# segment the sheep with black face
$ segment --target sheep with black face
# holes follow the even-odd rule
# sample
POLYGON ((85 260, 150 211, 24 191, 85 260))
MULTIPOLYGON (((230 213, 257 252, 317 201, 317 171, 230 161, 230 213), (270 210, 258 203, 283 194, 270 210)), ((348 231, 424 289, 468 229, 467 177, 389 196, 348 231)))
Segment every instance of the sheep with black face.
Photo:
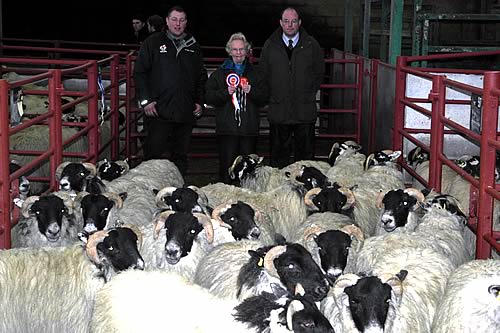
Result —
POLYGON ((144 265, 138 249, 140 242, 133 230, 123 227, 104 232, 96 233, 88 237, 82 235, 82 240, 87 243, 84 248, 79 244, 54 248, 22 249, 0 250, 0 318, 0 331, 13 333, 30 332, 68 332, 83 333, 89 331, 91 317, 93 313, 95 296, 98 290, 117 274, 126 269, 142 269, 144 265))
POLYGON ((75 217, 73 213, 73 203, 71 198, 67 193, 61 192, 56 192, 51 194, 42 196, 30 196, 24 202, 21 211, 23 218, 11 229, 12 247, 40 247, 45 246, 54 247, 68 245, 74 243, 78 240, 77 233, 81 229, 81 225, 75 217))

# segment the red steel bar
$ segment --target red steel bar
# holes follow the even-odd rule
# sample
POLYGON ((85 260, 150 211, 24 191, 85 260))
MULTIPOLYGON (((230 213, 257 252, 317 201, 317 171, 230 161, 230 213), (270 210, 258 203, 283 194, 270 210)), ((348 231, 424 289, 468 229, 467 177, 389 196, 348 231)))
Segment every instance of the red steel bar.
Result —
POLYGON ((429 98, 432 102, 431 126, 430 147, 429 176, 429 186, 439 192, 441 192, 441 182, 442 164, 440 160, 436 157, 442 154, 443 150, 444 126, 440 121, 443 116, 444 118, 445 112, 446 88, 444 84, 444 77, 440 75, 434 76, 433 81, 432 89, 429 95, 429 98))
POLYGON ((488 144, 489 138, 497 138, 498 110, 499 104, 498 97, 491 94, 492 89, 500 87, 500 72, 486 72, 484 76, 484 92, 483 99, 481 148, 480 161, 481 168, 480 172, 479 189, 478 221, 477 230, 476 257, 480 259, 485 259, 490 257, 491 253, 491 245, 488 241, 484 241, 486 237, 491 237, 493 224, 492 218, 493 206, 493 197, 487 194, 486 189, 495 187, 495 179, 496 149, 488 144))
POLYGON ((9 163, 9 159, 4 157, 9 157, 9 120, 10 118, 8 106, 8 94, 9 84, 4 80, 0 80, 0 160, 0 249, 5 248, 10 248, 11 244, 10 231, 10 198, 9 163))

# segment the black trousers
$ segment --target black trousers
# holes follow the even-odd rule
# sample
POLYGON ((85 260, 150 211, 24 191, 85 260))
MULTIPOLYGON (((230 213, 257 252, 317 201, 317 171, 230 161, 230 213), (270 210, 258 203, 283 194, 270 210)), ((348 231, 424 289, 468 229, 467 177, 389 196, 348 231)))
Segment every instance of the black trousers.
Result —
POLYGON ((219 181, 228 184, 232 183, 228 171, 237 156, 239 155, 256 154, 257 140, 257 136, 247 136, 225 135, 217 135, 216 139, 219 157, 219 181))
POLYGON ((314 149, 315 127, 315 123, 309 123, 307 124, 294 124, 290 125, 286 124, 270 124, 270 144, 271 166, 279 168, 282 168, 290 164, 290 158, 293 148, 294 156, 294 161, 309 160, 314 158, 314 149))
POLYGON ((147 123, 147 135, 144 144, 144 156, 146 160, 151 159, 155 159, 166 158, 173 162, 178 168, 182 175, 185 176, 188 168, 188 154, 193 126, 192 124, 180 123, 175 123, 155 117, 149 117, 146 119, 147 123))

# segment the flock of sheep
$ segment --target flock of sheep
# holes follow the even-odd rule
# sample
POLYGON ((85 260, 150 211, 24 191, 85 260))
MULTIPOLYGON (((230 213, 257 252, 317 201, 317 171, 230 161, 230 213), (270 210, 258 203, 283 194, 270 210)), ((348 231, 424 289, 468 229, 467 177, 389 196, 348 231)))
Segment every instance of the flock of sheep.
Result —
MULTIPOLYGON (((467 237, 462 198, 424 190, 416 185, 407 189, 396 163, 402 152, 386 150, 364 155, 356 142, 334 143, 328 161, 300 161, 281 169, 264 166, 262 157, 251 155, 238 157, 228 172, 239 186, 217 183, 199 187, 187 185, 173 163, 167 160, 148 160, 131 169, 122 161, 103 161, 97 165, 73 162, 61 165, 55 175, 61 188, 47 195, 20 197, 22 219, 12 229, 13 249, 0 251, 0 332, 337 332, 416 332, 500 332, 500 260, 473 260, 474 238, 467 237)), ((451 188, 461 179, 449 179, 451 188)))

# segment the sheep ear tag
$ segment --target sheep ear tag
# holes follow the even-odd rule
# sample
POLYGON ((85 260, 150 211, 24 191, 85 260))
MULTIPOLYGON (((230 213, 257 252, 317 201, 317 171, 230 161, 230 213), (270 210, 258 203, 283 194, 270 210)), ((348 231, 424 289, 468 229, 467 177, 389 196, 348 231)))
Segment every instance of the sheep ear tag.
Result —
POLYGON ((261 268, 263 267, 264 263, 264 258, 262 257, 260 257, 257 263, 257 266, 261 268))

